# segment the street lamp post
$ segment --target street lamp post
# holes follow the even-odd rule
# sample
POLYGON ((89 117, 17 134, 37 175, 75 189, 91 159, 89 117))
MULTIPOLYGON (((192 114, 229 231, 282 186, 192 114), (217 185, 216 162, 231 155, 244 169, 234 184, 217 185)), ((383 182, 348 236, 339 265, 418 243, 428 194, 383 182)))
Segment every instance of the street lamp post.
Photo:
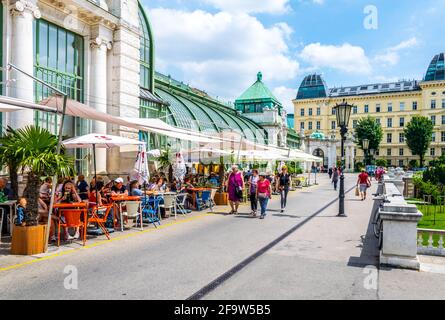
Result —
POLYGON ((365 167, 367 165, 369 145, 370 143, 369 139, 363 139, 362 141, 362 145, 364 152, 364 163, 365 167))
POLYGON ((351 112, 353 106, 349 104, 343 99, 343 103, 335 105, 334 109, 336 113, 338 127, 340 127, 341 141, 341 155, 342 167, 340 179, 340 183, 339 206, 339 212, 338 216, 342 217, 346 216, 344 211, 344 201, 345 197, 344 182, 345 176, 344 178, 345 155, 344 144, 348 130, 348 126, 351 112))

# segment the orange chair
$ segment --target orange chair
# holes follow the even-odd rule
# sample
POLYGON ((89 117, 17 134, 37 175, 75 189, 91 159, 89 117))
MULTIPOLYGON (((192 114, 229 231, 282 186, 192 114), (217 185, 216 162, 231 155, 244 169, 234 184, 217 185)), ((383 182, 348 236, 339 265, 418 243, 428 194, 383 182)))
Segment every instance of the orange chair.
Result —
POLYGON ((63 222, 59 217, 58 228, 58 245, 60 248, 60 241, 61 235, 60 231, 61 227, 66 228, 75 228, 79 227, 82 233, 83 246, 85 246, 86 240, 86 224, 87 226, 86 219, 86 209, 60 209, 60 218, 63 214, 65 222, 63 222), (84 221, 82 221, 81 216, 84 215, 84 221))
POLYGON ((88 220, 88 223, 97 223, 107 237, 109 241, 111 238, 109 234, 108 230, 105 226, 108 217, 111 211, 112 205, 107 205, 109 206, 93 207, 92 211, 91 216, 88 220))

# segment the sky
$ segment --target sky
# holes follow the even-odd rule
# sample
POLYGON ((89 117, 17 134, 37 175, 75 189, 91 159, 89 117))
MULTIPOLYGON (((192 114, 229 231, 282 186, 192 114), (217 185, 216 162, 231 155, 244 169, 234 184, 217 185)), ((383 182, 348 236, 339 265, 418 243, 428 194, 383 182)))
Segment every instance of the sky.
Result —
POLYGON ((351 0, 142 0, 152 27, 155 40, 155 64, 156 70, 201 90, 222 101, 233 101, 255 82, 258 71, 263 72, 263 80, 289 112, 293 113, 292 102, 304 77, 313 73, 322 74, 328 86, 333 87, 389 82, 404 79, 422 79, 433 56, 445 50, 445 0, 377 0, 373 1, 351 0))

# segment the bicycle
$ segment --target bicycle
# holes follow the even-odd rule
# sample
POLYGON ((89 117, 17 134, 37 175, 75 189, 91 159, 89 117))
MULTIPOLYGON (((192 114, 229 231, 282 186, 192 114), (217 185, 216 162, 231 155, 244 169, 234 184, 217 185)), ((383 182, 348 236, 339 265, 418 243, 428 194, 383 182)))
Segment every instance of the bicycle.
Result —
POLYGON ((383 246, 383 222, 381 218, 380 217, 380 213, 383 209, 385 203, 389 203, 388 197, 384 194, 374 194, 372 195, 376 198, 372 199, 375 201, 381 201, 378 206, 374 212, 372 220, 373 227, 373 231, 375 236, 378 240, 378 246, 379 250, 381 250, 383 246))

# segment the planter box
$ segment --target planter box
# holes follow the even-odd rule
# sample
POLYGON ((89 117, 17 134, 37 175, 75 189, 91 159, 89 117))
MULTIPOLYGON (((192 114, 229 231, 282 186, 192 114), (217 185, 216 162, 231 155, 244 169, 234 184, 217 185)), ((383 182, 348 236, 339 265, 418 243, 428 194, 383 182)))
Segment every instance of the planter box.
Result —
POLYGON ((40 254, 45 252, 45 243, 46 225, 37 225, 39 226, 26 227, 18 226, 14 226, 12 235, 11 254, 16 255, 31 255, 40 254))
POLYGON ((218 193, 218 191, 215 195, 214 200, 216 205, 228 205, 228 193, 218 193))

